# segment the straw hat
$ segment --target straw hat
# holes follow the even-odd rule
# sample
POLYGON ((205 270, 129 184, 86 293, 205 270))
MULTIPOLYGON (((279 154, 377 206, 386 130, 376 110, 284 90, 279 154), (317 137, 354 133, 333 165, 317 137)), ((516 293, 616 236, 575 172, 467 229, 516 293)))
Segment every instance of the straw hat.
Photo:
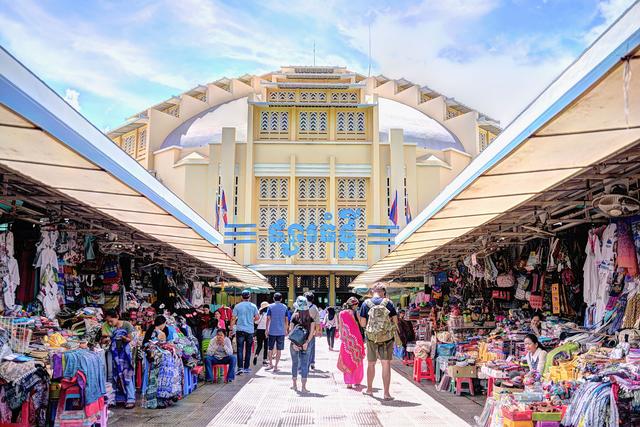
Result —
POLYGON ((267 301, 263 301, 260 306, 260 310, 261 309, 265 308, 269 306, 269 303, 267 301))

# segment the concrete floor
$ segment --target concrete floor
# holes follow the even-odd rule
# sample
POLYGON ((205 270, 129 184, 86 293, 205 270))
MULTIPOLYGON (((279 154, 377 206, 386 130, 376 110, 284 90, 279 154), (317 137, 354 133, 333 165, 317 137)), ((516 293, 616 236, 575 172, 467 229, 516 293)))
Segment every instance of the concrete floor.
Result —
POLYGON ((382 389, 379 364, 375 384, 375 397, 364 396, 358 391, 345 389, 341 373, 336 369, 337 352, 329 352, 325 340, 321 338, 318 342, 316 360, 316 371, 310 374, 308 385, 310 393, 300 394, 291 390, 290 360, 287 349, 284 354, 280 373, 275 374, 260 368, 260 361, 253 374, 239 376, 234 384, 222 385, 204 385, 171 408, 160 410, 150 410, 139 408, 133 410, 115 409, 109 420, 109 426, 162 426, 173 425, 182 427, 199 426, 289 426, 325 425, 336 426, 415 426, 422 425, 451 427, 473 425, 473 416, 481 414, 483 401, 439 392, 425 382, 419 386, 410 380, 411 367, 404 367, 398 362, 394 362, 396 370, 392 375, 391 393, 397 399, 390 402, 382 401, 382 389))

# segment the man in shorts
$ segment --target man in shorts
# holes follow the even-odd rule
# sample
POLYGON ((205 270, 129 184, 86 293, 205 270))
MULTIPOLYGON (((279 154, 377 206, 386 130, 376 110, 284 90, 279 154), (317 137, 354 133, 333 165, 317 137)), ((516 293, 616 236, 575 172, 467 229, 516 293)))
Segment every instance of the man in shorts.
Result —
POLYGON ((268 340, 268 351, 269 367, 266 369, 273 369, 274 372, 277 372, 282 350, 284 350, 284 344, 286 332, 288 328, 287 306, 282 303, 282 293, 275 293, 273 298, 274 302, 267 308, 267 316, 266 333, 268 340), (275 347, 275 365, 273 362, 274 352, 275 347))
POLYGON ((392 302, 386 298, 386 288, 383 283, 378 283, 372 289, 373 297, 363 303, 360 310, 360 325, 365 328, 368 367, 367 368, 367 389, 362 392, 367 395, 373 396, 373 381, 375 377, 375 366, 378 359, 381 363, 384 393, 384 400, 394 400, 390 394, 391 362, 393 356, 394 336, 397 325, 397 311, 392 302))

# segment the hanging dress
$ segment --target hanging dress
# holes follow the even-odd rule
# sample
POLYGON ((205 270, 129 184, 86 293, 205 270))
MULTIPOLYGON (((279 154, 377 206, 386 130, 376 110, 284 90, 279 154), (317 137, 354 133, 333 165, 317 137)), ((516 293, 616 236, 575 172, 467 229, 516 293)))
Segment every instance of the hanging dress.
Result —
POLYGON ((40 291, 37 299, 43 304, 44 313, 47 318, 53 319, 60 310, 57 281, 59 267, 58 262, 57 255, 54 249, 58 236, 58 231, 43 231, 41 240, 38 246, 38 254, 35 267, 40 268, 40 291))
POLYGON ((599 238, 594 229, 589 230, 587 244, 585 249, 586 257, 583 269, 584 285, 584 290, 583 295, 585 304, 590 306, 596 303, 597 299, 597 293, 600 281, 598 270, 598 266, 601 261, 601 246, 599 238))
POLYGON ((599 276, 599 284, 597 294, 595 324, 600 324, 604 317, 607 304, 609 300, 610 286, 615 268, 615 249, 617 241, 617 225, 614 223, 608 225, 603 233, 602 240, 602 246, 601 261, 598 268, 599 276))

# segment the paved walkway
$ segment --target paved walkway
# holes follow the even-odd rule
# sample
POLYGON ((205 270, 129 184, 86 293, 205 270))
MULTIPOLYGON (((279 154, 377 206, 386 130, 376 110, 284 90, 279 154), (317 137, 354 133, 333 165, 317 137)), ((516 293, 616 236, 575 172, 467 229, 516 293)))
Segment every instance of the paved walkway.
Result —
MULTIPOLYGON (((358 391, 346 389, 341 374, 336 367, 338 352, 329 352, 325 340, 318 341, 316 360, 316 371, 311 373, 307 386, 311 392, 307 394, 298 394, 291 390, 290 360, 288 350, 285 350, 280 373, 276 374, 260 369, 252 375, 241 375, 234 384, 203 386, 171 408, 160 410, 150 410, 139 408, 130 411, 116 409, 109 421, 109 426, 166 426, 170 425, 183 427, 218 426, 325 426, 416 426, 421 425, 454 427, 470 425, 400 373, 393 371, 392 376, 391 392, 396 400, 389 402, 382 401, 381 366, 377 366, 376 390, 374 398, 365 396, 358 391)), ((477 415, 483 409, 478 406, 477 415)))
POLYGON ((316 365, 317 371, 311 374, 307 386, 311 392, 307 394, 297 393, 290 389, 291 383, 290 367, 288 351, 281 372, 277 375, 261 369, 212 421, 208 426, 307 426, 311 425, 328 426, 445 426, 449 427, 464 426, 468 424, 401 375, 394 372, 392 376, 391 392, 396 400, 390 402, 382 401, 382 384, 380 376, 381 368, 378 364, 378 376, 374 383, 375 397, 367 397, 359 391, 347 389, 342 380, 342 374, 335 368, 338 352, 329 352, 325 340, 320 340, 317 347, 316 365))

